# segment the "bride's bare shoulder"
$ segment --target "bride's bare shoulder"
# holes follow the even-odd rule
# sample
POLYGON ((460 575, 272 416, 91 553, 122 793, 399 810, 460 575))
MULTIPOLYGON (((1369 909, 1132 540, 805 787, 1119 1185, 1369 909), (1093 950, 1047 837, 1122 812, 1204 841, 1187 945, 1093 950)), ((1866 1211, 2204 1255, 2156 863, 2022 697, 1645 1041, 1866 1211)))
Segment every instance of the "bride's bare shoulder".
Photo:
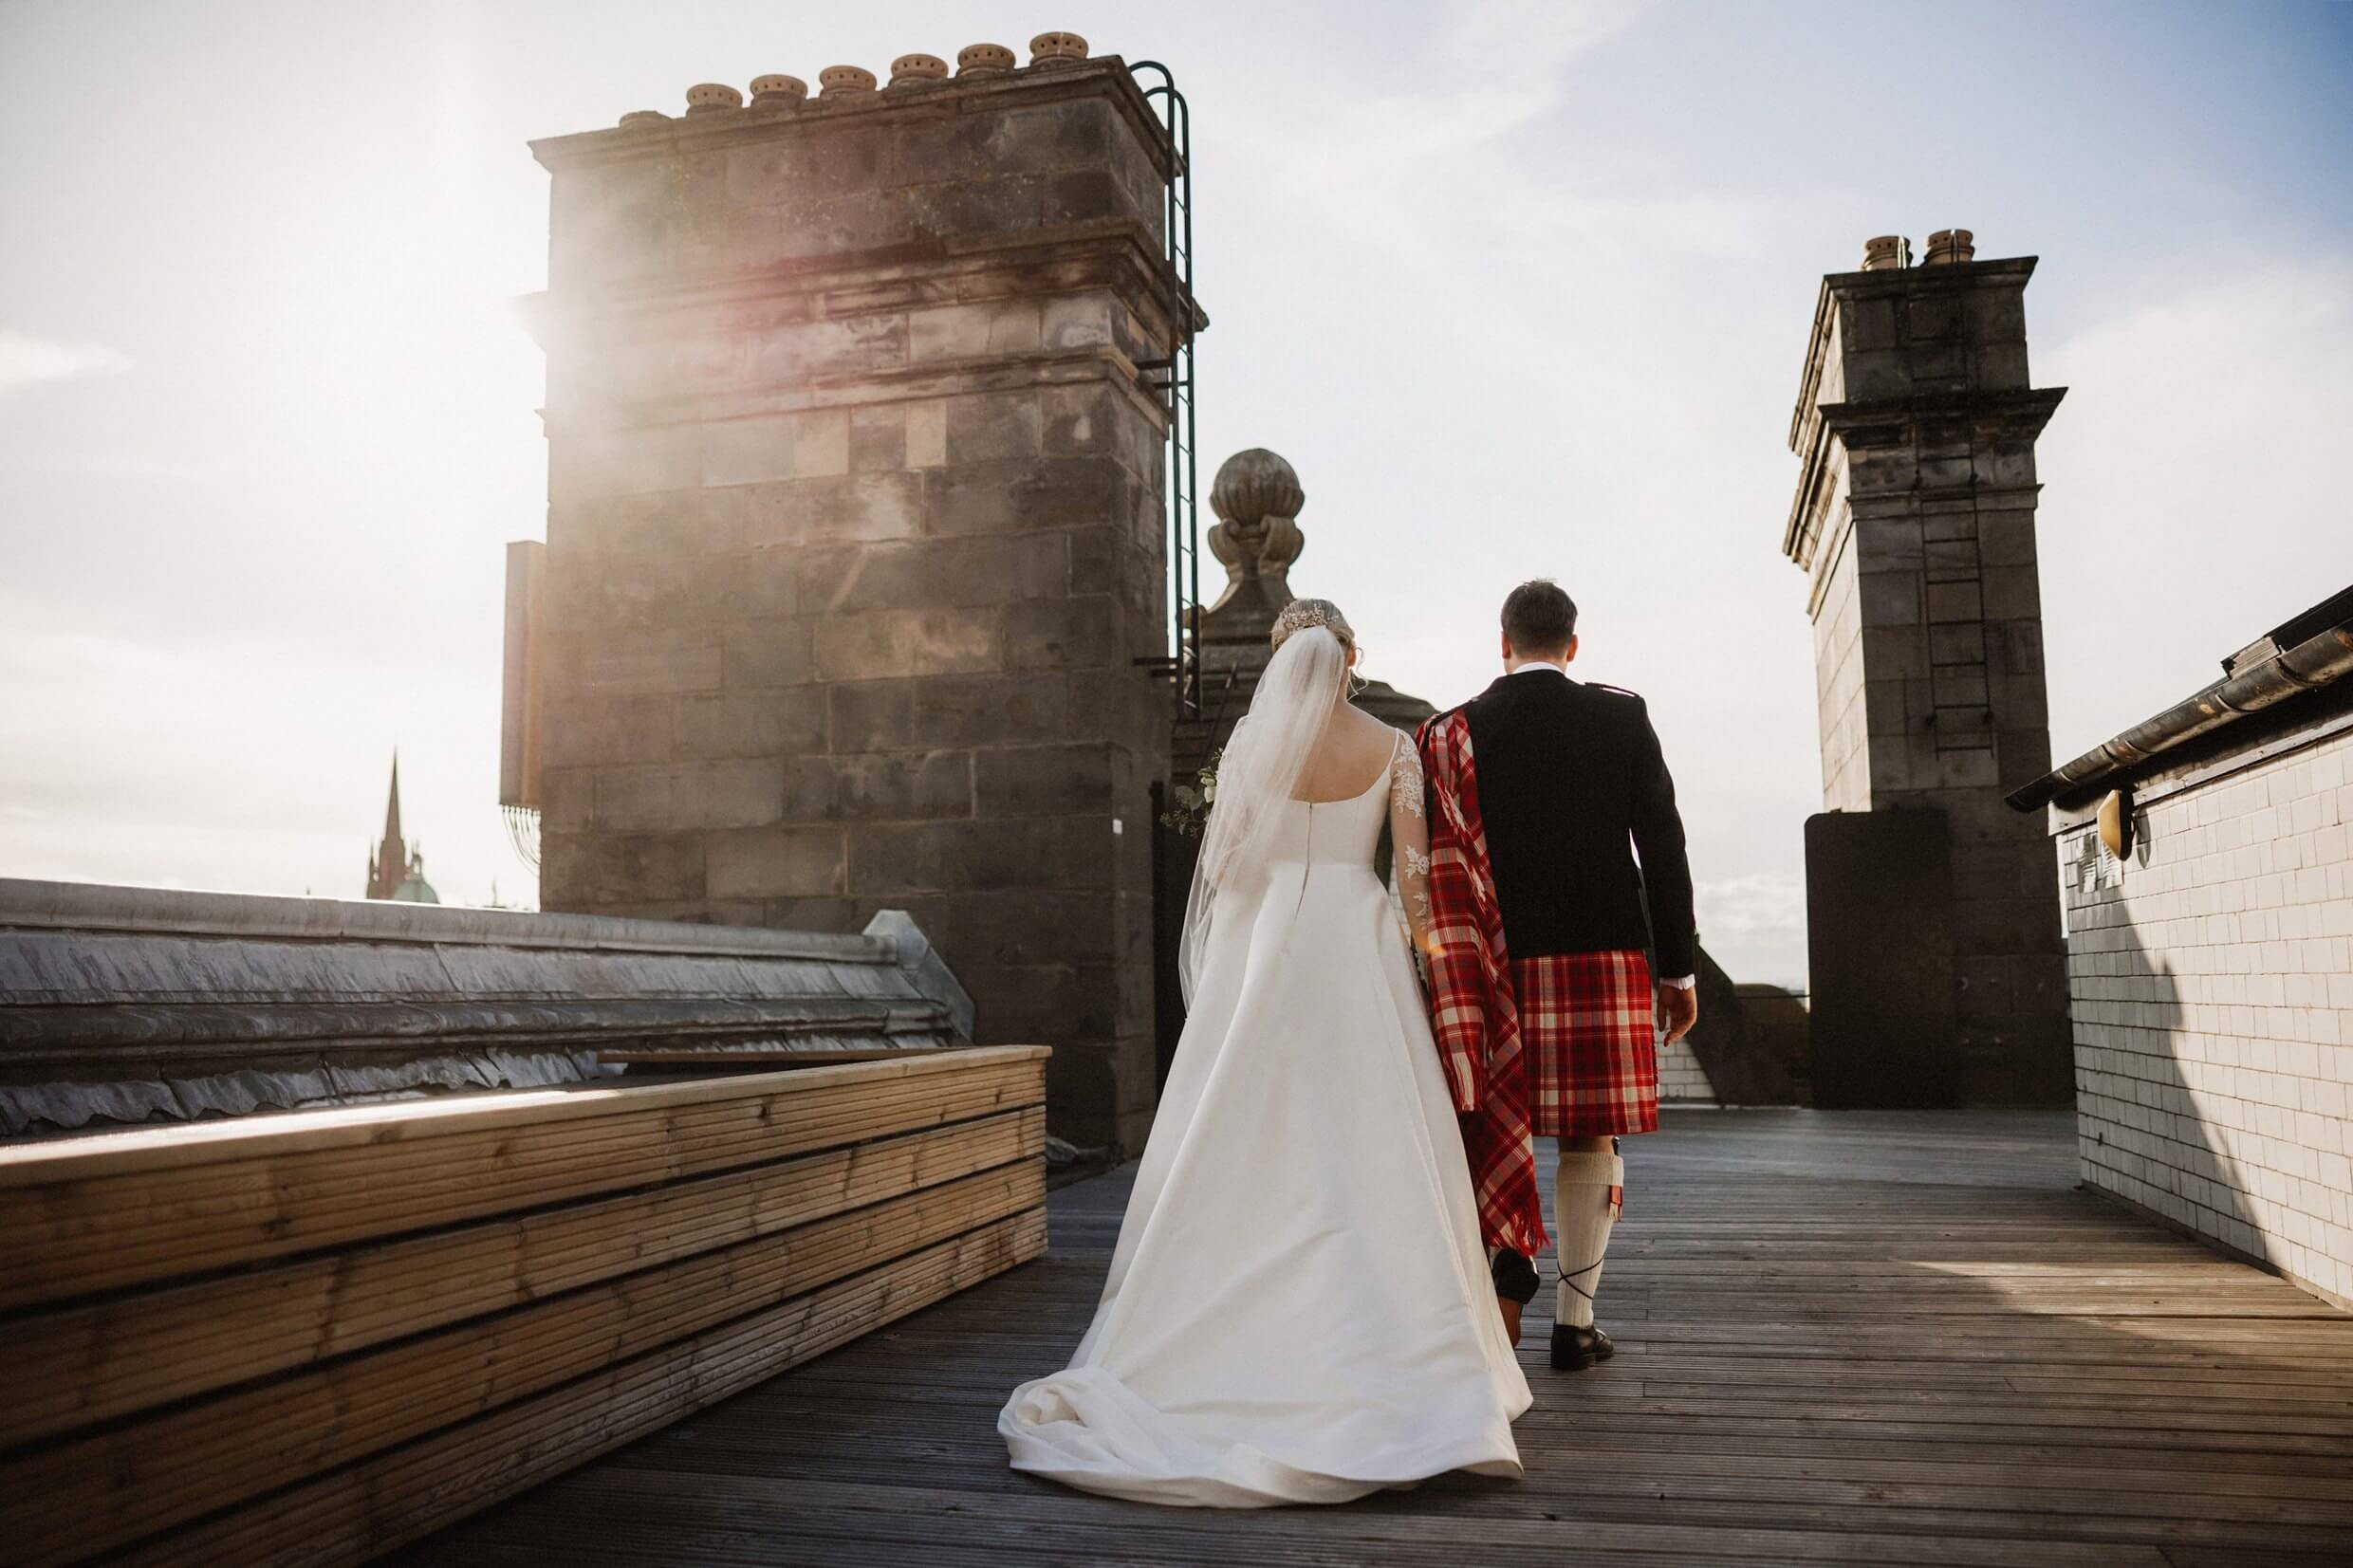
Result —
POLYGON ((1375 717, 1351 708, 1343 710, 1342 722, 1333 726, 1325 743, 1325 752, 1335 772, 1353 780, 1370 776, 1392 766, 1398 749, 1397 731, 1375 717))
POLYGON ((1388 724, 1352 706, 1345 706, 1341 710, 1342 723, 1334 727, 1334 737, 1353 752, 1362 754, 1377 750, 1385 751, 1393 747, 1395 731, 1388 724))

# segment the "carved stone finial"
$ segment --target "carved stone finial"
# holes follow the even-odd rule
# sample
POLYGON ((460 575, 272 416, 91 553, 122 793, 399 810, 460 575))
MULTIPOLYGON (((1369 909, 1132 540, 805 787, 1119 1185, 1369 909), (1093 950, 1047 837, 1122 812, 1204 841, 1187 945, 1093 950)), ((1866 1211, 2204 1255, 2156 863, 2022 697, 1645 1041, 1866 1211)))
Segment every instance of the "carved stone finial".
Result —
POLYGON ((707 83, 691 86, 687 93, 688 115, 696 116, 742 107, 743 94, 732 85, 707 83))
POLYGON ((875 91, 878 80, 873 72, 852 65, 832 65, 820 71, 821 97, 835 97, 875 91))
POLYGON ((1031 66, 1059 66, 1084 62, 1089 55, 1086 39, 1075 33, 1057 31, 1036 35, 1030 42, 1031 66))
POLYGON ((1966 263, 1973 259, 1973 232, 1963 228, 1934 232, 1928 242, 1925 265, 1934 266, 1966 263))
POLYGON ((808 92, 807 84, 797 77, 782 74, 769 74, 754 78, 750 84, 753 104, 758 105, 791 106, 796 105, 806 99, 808 92))
POLYGON ((958 51, 957 58, 958 77, 1002 74, 1011 71, 1017 64, 1017 57, 1011 49, 1001 45, 983 43, 969 46, 958 51))
POLYGON ((1862 270, 1897 269, 1910 265, 1909 241, 1901 235, 1883 235, 1865 240, 1862 270))
POLYGON ((622 114, 618 124, 622 127, 632 127, 670 123, 671 117, 659 111, 648 110, 639 110, 622 114))
POLYGON ((1304 551, 1304 535, 1296 520, 1306 498, 1298 475, 1286 459, 1267 449, 1247 449, 1229 457, 1217 471, 1210 496, 1213 510, 1221 522, 1208 532, 1212 554, 1228 567, 1230 581, 1221 607, 1245 584, 1264 580, 1267 595, 1277 609, 1289 599, 1287 571, 1304 551))
POLYGON ((919 85, 945 79, 949 73, 946 62, 938 57, 920 53, 912 53, 896 58, 891 65, 890 85, 895 88, 919 85))
POLYGON ((1254 448, 1235 452, 1221 465, 1214 481, 1211 496, 1212 509, 1225 524, 1243 530, 1255 529, 1268 518, 1293 519, 1304 507, 1304 489, 1293 468, 1286 459, 1269 450, 1254 448))

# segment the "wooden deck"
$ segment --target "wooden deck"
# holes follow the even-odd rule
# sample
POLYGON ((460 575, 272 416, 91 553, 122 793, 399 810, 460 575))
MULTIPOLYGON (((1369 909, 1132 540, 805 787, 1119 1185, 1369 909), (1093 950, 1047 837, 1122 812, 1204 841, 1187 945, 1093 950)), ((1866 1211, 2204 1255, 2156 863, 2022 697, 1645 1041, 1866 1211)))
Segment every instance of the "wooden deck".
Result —
POLYGON ((2353 1561, 2353 1317, 2075 1191, 2071 1118, 2062 1114, 1672 1114, 1662 1134, 1628 1143, 1629 1202, 1603 1291, 1603 1317, 1621 1348, 1613 1364, 1571 1376, 1543 1366, 1546 1322, 1532 1318, 1522 1349, 1539 1401, 1517 1428, 1528 1476, 1516 1484, 1454 1478, 1341 1508, 1221 1514, 1120 1503, 1075 1495, 1006 1470, 992 1419, 1011 1384, 1063 1363, 1090 1314, 1126 1189, 1115 1174, 1055 1194, 1051 1256, 774 1380, 429 1541, 402 1560, 422 1564, 1393 1563, 1736 1563, 2269 1565, 2302 1568, 2353 1561))

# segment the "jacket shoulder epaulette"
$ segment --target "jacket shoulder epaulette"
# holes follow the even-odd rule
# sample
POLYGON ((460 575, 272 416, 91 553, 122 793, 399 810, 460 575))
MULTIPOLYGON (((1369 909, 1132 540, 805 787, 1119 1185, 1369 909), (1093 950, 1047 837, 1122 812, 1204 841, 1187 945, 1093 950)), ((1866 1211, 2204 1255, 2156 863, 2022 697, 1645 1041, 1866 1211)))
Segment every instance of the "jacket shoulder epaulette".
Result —
POLYGON ((1643 700, 1640 694, 1626 689, 1600 682, 1586 682, 1587 689, 1640 702, 1643 700))

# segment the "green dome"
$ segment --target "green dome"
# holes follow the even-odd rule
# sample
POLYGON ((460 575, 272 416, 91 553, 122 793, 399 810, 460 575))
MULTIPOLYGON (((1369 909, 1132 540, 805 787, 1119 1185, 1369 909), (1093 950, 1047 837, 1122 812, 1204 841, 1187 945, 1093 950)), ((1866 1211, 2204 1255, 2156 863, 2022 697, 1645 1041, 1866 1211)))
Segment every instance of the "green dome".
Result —
POLYGON ((437 893, 417 869, 410 873, 390 894, 391 900, 425 904, 440 904, 437 893))

